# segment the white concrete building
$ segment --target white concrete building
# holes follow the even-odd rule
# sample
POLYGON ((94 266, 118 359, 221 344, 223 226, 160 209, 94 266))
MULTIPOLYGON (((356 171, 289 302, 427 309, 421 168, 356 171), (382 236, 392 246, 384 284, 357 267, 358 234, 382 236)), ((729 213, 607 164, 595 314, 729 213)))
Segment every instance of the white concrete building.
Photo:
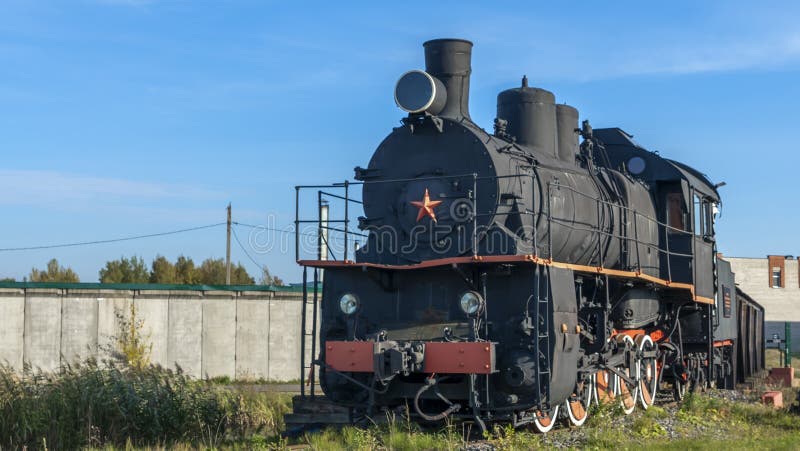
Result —
POLYGON ((793 350, 800 350, 800 266, 798 262, 800 257, 772 255, 760 258, 722 257, 731 263, 737 286, 765 308, 765 332, 766 338, 771 338, 774 333, 778 333, 782 339, 784 335, 785 322, 791 322, 793 350))

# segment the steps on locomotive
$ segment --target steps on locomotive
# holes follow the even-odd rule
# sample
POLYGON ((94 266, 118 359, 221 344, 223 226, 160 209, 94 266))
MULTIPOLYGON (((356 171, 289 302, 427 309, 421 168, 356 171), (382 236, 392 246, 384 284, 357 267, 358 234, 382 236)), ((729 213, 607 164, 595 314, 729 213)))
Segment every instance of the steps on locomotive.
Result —
POLYGON ((293 397, 292 402, 293 408, 291 413, 284 415, 284 422, 288 428, 313 424, 351 424, 352 422, 349 408, 333 404, 326 396, 316 396, 314 397, 297 395, 293 397))

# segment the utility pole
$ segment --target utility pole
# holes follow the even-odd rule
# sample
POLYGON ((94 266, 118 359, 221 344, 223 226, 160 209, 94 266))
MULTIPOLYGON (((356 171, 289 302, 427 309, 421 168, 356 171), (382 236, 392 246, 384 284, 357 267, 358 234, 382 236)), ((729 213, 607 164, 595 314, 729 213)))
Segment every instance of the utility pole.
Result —
POLYGON ((226 250, 226 285, 230 285, 231 281, 231 262, 230 258, 231 244, 231 228, 232 224, 231 213, 231 204, 229 203, 227 207, 227 227, 226 250))

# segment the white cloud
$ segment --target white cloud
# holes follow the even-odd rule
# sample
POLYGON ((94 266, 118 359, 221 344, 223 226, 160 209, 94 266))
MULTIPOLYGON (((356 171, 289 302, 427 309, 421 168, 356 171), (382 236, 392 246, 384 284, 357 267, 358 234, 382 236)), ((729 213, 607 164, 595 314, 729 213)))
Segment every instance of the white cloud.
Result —
POLYGON ((752 40, 746 39, 741 41, 729 40, 707 43, 667 45, 652 50, 647 53, 634 56, 627 62, 621 64, 616 72, 617 75, 632 75, 665 73, 672 74, 686 74, 754 69, 773 69, 788 64, 800 62, 800 35, 793 33, 781 36, 775 36, 752 40))
POLYGON ((544 20, 535 17, 498 15, 488 22, 496 25, 476 26, 472 17, 462 28, 469 31, 466 36, 475 42, 474 58, 486 67, 492 67, 491 81, 515 79, 525 73, 532 79, 587 81, 644 75, 677 75, 750 70, 779 70, 800 65, 800 30, 793 19, 800 11, 763 11, 758 14, 730 13, 729 8, 715 8, 700 19, 678 17, 659 23, 644 21, 609 22, 596 29, 579 29, 566 33, 562 23, 544 20))
POLYGON ((118 202, 141 200, 153 201, 163 199, 213 199, 222 197, 219 193, 206 189, 187 185, 151 182, 89 176, 53 171, 19 170, 0 170, 0 205, 61 206, 65 207, 81 205, 91 202, 114 204, 118 202))

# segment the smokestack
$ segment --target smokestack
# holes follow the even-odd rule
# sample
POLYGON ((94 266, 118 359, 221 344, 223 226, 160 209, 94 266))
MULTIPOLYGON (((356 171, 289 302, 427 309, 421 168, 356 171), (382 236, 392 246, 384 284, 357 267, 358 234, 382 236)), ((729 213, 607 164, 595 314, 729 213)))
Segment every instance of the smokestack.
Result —
POLYGON ((436 39, 424 43, 426 68, 426 72, 442 82, 446 89, 446 103, 439 115, 456 119, 464 118, 471 120, 468 107, 469 99, 469 86, 471 70, 471 58, 472 42, 459 39, 436 39))

